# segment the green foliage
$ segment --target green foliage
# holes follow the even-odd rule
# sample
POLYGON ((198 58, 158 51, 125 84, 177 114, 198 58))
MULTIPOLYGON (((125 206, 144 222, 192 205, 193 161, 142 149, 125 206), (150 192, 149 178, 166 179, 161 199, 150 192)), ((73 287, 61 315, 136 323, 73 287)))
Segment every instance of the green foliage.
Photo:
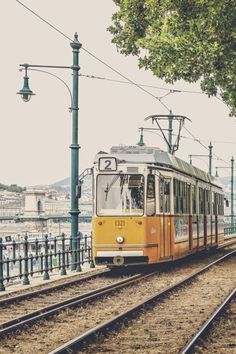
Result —
POLYGON ((200 80, 202 91, 210 96, 221 95, 222 99, 231 109, 231 115, 236 115, 236 0, 113 0, 119 9, 113 16, 113 25, 108 28, 113 36, 113 42, 123 55, 138 55, 140 68, 150 69, 153 74, 171 84, 181 79, 191 83, 200 80))
POLYGON ((5 184, 0 183, 0 190, 4 190, 17 193, 21 193, 25 190, 27 189, 25 188, 21 188, 23 187, 18 186, 15 184, 7 185, 3 185, 5 184))

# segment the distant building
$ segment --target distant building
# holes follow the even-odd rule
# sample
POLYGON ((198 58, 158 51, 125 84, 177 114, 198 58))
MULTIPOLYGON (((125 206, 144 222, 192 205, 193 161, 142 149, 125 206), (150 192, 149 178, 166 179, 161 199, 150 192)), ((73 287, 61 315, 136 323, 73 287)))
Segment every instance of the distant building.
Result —
POLYGON ((25 196, 25 201, 24 216, 37 216, 41 215, 45 213, 45 201, 46 191, 44 190, 28 189, 24 192, 25 196))

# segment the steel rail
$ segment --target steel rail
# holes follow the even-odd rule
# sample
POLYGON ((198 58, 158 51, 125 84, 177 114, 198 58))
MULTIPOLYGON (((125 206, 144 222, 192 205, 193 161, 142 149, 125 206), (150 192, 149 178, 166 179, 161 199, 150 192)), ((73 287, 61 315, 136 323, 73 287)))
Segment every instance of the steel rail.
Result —
POLYGON ((199 339, 209 330, 212 325, 213 321, 220 315, 225 308, 235 296, 236 294, 236 287, 226 298, 221 304, 208 319, 200 328, 199 330, 186 345, 180 352, 179 354, 186 354, 191 352, 199 339))
POLYGON ((236 243, 236 238, 235 236, 230 238, 228 239, 229 240, 225 239, 226 241, 220 245, 218 245, 216 249, 220 249, 225 247, 230 246, 236 243))
POLYGON ((12 320, 5 322, 0 325, 0 338, 5 335, 13 331, 17 330, 25 325, 29 325, 38 321, 52 316, 61 311, 70 307, 74 307, 78 306, 114 291, 126 286, 157 273, 157 271, 151 273, 143 275, 143 274, 134 275, 129 278, 115 283, 99 289, 94 290, 88 293, 80 295, 67 299, 55 304, 50 305, 30 313, 12 320))
MULTIPOLYGON (((48 292, 53 292, 53 291, 61 289, 67 286, 74 285, 83 281, 84 281, 99 277, 105 274, 111 272, 109 271, 111 270, 107 269, 100 272, 93 274, 91 274, 88 276, 79 277, 79 278, 67 281, 65 278, 65 282, 55 285, 51 287, 48 287, 41 289, 29 292, 29 290, 27 293, 27 291, 18 295, 6 297, 5 296, 2 300, 0 297, 0 307, 9 304, 27 299, 32 298, 39 295, 42 295, 48 292)), ((35 287, 37 287, 44 286, 41 284, 42 285, 37 284, 39 285, 35 285, 35 287)), ((51 283, 47 283, 46 286, 47 285, 51 283)))
POLYGON ((128 321, 129 316, 131 317, 132 315, 148 305, 161 299, 165 296, 169 295, 172 291, 182 287, 182 286, 191 281, 199 275, 203 273, 215 265, 227 259, 227 258, 236 254, 236 250, 234 250, 215 261, 211 263, 189 276, 157 293, 146 300, 145 300, 109 320, 91 329, 61 346, 47 354, 65 354, 74 350, 81 349, 85 342, 87 343, 91 341, 95 338, 100 334, 107 332, 119 324, 123 321, 128 321))

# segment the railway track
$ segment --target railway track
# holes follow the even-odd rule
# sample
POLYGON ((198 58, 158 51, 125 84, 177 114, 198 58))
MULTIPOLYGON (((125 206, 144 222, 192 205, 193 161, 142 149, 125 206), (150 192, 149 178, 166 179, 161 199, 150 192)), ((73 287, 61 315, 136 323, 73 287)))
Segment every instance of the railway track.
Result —
MULTIPOLYGON (((236 266, 235 259, 236 251, 234 251, 205 267, 175 284, 174 284, 143 301, 105 322, 93 328, 54 350, 49 354, 74 353, 97 353, 102 352, 129 353, 137 352, 144 353, 179 353, 182 345, 193 331, 214 308, 221 304, 222 300, 232 289, 232 280, 234 280, 234 289, 236 284, 234 272, 236 271, 236 266), (218 284, 222 289, 217 294, 215 283, 220 278, 222 283, 218 284), (128 326, 123 329, 123 323, 129 322, 128 326), (211 277, 206 276, 206 272, 211 272, 211 277), (227 270, 232 269, 231 275, 227 270), (92 340, 96 343, 89 344, 92 340), (224 266, 221 262, 225 262, 224 266)), ((186 346, 182 353, 188 353, 191 346, 186 346)))
POLYGON ((58 289, 62 288, 68 284, 69 285, 73 283, 80 282, 80 280, 84 280, 85 279, 89 276, 95 277, 108 271, 105 267, 100 269, 95 269, 89 272, 89 275, 79 273, 67 276, 66 278, 62 277, 58 279, 47 281, 43 283, 36 285, 24 287, 14 291, 0 293, 0 301, 4 300, 8 298, 13 298, 14 296, 23 295, 22 298, 29 296, 36 291, 41 291, 41 290, 46 292, 55 287, 55 289, 58 288, 58 289))
MULTIPOLYGON (((199 348, 198 343, 203 343, 203 347, 204 345, 204 338, 205 340, 207 334, 209 334, 211 327, 215 325, 214 324, 217 319, 224 314, 226 310, 229 306, 231 302, 235 301, 236 292, 236 288, 234 288, 232 292, 227 296, 217 308, 214 312, 200 328, 191 339, 184 347, 181 351, 180 354, 194 353, 200 353, 202 352, 201 345, 199 348)), ((230 339, 223 340, 225 344, 226 342, 228 347, 232 346, 232 348, 236 349, 236 344, 235 331, 231 328, 230 328, 234 333, 234 342, 230 343, 230 339)), ((216 328, 215 331, 210 335, 213 335, 214 342, 217 342, 216 335, 216 328)), ((223 337, 226 330, 224 327, 223 332, 223 337)), ((222 353, 223 350, 222 346, 219 353, 222 353)), ((216 348, 214 348, 214 353, 217 353, 216 348)), ((236 323, 235 321, 234 323, 234 327, 235 327, 236 323)), ((235 312, 234 317, 236 316, 235 312)), ((206 352, 210 353, 210 351, 206 352)))
MULTIPOLYGON (((129 274, 113 277, 111 270, 106 270, 106 271, 90 275, 82 278, 76 279, 55 285, 50 288, 48 287, 36 290, 30 293, 27 292, 18 294, 12 297, 5 298, 0 300, 0 336, 10 331, 21 327, 23 323, 28 324, 33 321, 35 317, 39 316, 39 318, 43 317, 43 314, 49 311, 55 311, 63 306, 69 306, 69 304, 79 299, 83 299, 88 294, 99 293, 101 289, 110 289, 113 285, 118 283, 125 284, 127 280, 131 277, 129 274), (54 296, 56 292, 58 296, 54 296)), ((140 275, 132 276, 132 279, 138 279, 140 275)))
POLYGON ((123 285, 120 284, 119 288, 107 289, 109 293, 105 294, 105 290, 100 290, 99 294, 94 292, 73 300, 59 307, 52 309, 45 309, 45 313, 36 314, 33 319, 21 319, 20 323, 13 323, 4 324, 1 332, 0 353, 32 353, 32 343, 34 344, 35 352, 47 353, 55 347, 63 343, 76 336, 78 332, 84 333, 88 329, 93 327, 94 323, 99 324, 110 318, 118 314, 140 301, 140 298, 146 298, 158 290, 168 287, 171 283, 175 283, 186 276, 186 272, 193 273, 195 268, 202 268, 201 260, 197 260, 191 266, 187 261, 186 264, 172 269, 167 272, 163 272, 157 271, 157 274, 151 274, 138 278, 139 276, 132 279, 133 282, 131 286, 129 278, 123 285), (9 333, 21 329, 21 334, 15 333, 8 338, 3 335, 9 333), (56 335, 60 332, 60 336, 56 335))
POLYGON ((235 353, 236 349, 236 341, 235 337, 236 329, 236 301, 235 297, 227 306, 217 319, 212 322, 211 328, 207 331, 206 335, 199 339, 194 347, 195 353, 201 354, 208 353, 222 354, 223 353, 235 353))

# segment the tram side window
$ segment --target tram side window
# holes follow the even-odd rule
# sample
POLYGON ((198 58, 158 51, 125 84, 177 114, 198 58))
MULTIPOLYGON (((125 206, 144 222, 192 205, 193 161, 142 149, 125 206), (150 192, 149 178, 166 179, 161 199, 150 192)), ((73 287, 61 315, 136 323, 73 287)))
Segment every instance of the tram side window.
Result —
POLYGON ((224 197, 225 196, 221 195, 221 215, 224 215, 224 197))
POLYGON ((189 214, 190 214, 190 198, 191 188, 190 184, 186 184, 186 190, 187 194, 186 199, 186 213, 189 214))
POLYGON ((199 214, 205 214, 205 191, 204 189, 199 187, 199 214))
POLYGON ((189 214, 190 212, 190 185, 185 182, 181 182, 183 187, 183 193, 182 197, 183 205, 183 213, 185 214, 189 214))
POLYGON ((177 214, 188 214, 190 211, 190 185, 185 182, 174 179, 174 213, 177 214))
POLYGON ((173 193, 174 209, 174 213, 176 213, 177 207, 177 201, 178 203, 177 198, 177 181, 174 177, 173 182, 173 193))
POLYGON ((210 192, 209 190, 205 190, 205 201, 206 209, 205 207, 206 211, 205 209, 207 215, 210 215, 211 213, 211 207, 210 196, 210 192))
POLYGON ((197 211, 196 206, 196 186, 193 186, 192 184, 192 214, 196 214, 197 211))
POLYGON ((175 178, 174 178, 173 182, 174 190, 174 213, 177 214, 179 213, 179 208, 180 210, 179 205, 180 207, 179 202, 180 186, 180 181, 175 178))
POLYGON ((159 186, 160 184, 160 212, 163 213, 170 213, 170 182, 168 179, 162 178, 160 180, 159 186))
POLYGON ((216 215, 216 193, 212 192, 212 214, 215 215, 216 215))
POLYGON ((147 211, 147 215, 150 216, 155 215, 156 211, 155 191, 155 179, 154 175, 149 175, 147 181, 147 207, 146 205, 147 211))
POLYGON ((181 190, 180 181, 175 178, 174 178, 173 182, 174 188, 174 213, 177 214, 181 213, 181 197, 180 199, 181 190))
POLYGON ((216 193, 217 207, 217 214, 220 215, 224 215, 224 207, 223 200, 224 202, 223 195, 216 193))
POLYGON ((224 215, 224 197, 225 196, 221 195, 221 215, 224 215))
POLYGON ((219 215, 219 194, 217 193, 215 193, 215 209, 216 215, 219 215))

